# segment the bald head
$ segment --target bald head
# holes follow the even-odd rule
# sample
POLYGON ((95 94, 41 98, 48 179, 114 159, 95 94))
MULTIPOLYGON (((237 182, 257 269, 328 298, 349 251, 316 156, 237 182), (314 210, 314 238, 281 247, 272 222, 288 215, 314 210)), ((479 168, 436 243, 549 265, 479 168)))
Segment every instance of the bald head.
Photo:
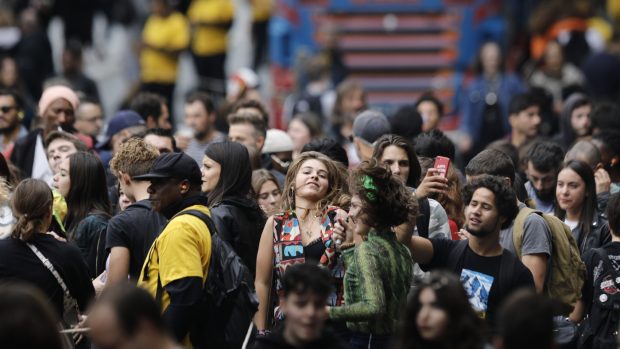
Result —
POLYGON ((598 148, 590 141, 583 140, 574 144, 565 155, 564 162, 567 162, 573 160, 578 160, 583 162, 589 165, 593 169, 602 162, 601 154, 598 148))

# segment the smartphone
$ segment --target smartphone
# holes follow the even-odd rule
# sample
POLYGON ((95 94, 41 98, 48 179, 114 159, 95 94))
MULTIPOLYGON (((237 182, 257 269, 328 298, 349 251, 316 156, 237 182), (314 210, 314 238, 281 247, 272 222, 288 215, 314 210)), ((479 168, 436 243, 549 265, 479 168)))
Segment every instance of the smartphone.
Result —
POLYGON ((441 156, 437 156, 434 165, 435 170, 442 176, 445 178, 447 177, 447 173, 450 165, 450 159, 446 157, 441 156))

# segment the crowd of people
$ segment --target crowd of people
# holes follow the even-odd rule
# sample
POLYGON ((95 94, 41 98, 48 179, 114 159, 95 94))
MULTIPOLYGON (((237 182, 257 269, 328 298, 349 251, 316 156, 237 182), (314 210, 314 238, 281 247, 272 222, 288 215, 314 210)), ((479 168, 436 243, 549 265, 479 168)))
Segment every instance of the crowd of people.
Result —
MULTIPOLYGON (((617 348, 620 316, 620 106, 594 89, 586 71, 564 62, 561 41, 549 40, 541 54, 545 63, 524 80, 504 69, 501 46, 493 41, 481 45, 477 75, 463 86, 458 106, 460 137, 440 130, 446 107, 431 91, 388 115, 369 106, 363 85, 352 79, 333 81, 333 68, 324 55, 313 57, 306 67, 304 88, 287 98, 283 107, 287 130, 272 129, 274 116, 257 90, 249 86, 228 100, 223 71, 227 43, 222 40, 234 18, 231 1, 195 0, 187 3, 187 19, 170 1, 154 0, 141 43, 141 90, 106 122, 96 86, 76 69, 64 79, 38 81, 39 95, 24 80, 0 87, 0 338, 2 348, 236 348, 396 348, 400 349, 617 348), (175 120, 171 105, 179 53, 189 47, 202 82, 184 98, 183 115, 175 120)), ((67 42, 65 71, 82 50, 67 42)), ((26 20, 32 8, 21 9, 26 20)))

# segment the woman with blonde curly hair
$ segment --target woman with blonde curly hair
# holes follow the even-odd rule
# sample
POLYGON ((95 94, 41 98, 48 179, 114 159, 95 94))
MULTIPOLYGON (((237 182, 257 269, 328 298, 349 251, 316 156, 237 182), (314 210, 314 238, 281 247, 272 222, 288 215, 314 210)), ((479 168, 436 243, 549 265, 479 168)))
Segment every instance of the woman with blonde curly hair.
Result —
MULTIPOLYGON (((339 215, 347 214, 336 205, 346 197, 346 168, 318 152, 306 152, 301 154, 290 167, 285 180, 282 197, 282 210, 269 218, 262 233, 257 257, 255 286, 260 303, 254 322, 260 333, 270 328, 270 311, 276 300, 270 298, 274 286, 278 299, 281 295, 281 278, 288 266, 311 261, 327 268, 335 275, 336 259, 336 247, 332 237, 334 226, 339 215)), ((330 297, 332 305, 338 305, 338 297, 330 297)), ((276 307, 274 316, 276 321, 282 316, 276 307)))

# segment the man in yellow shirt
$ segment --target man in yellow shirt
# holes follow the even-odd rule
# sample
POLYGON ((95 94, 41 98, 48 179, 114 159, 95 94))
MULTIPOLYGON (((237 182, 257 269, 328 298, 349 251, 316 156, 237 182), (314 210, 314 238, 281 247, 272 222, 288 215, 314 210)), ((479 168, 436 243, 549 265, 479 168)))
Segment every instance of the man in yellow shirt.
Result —
POLYGON ((202 302, 203 286, 206 282, 211 255, 211 234, 205 223, 199 218, 184 211, 195 210, 205 214, 210 214, 207 205, 207 199, 200 195, 201 173, 197 163, 185 153, 167 153, 161 155, 154 161, 150 173, 133 178, 141 180, 151 180, 148 190, 153 209, 171 220, 152 245, 145 261, 138 284, 144 288, 158 301, 166 325, 177 341, 196 347, 203 347, 206 339, 201 337, 200 325, 205 315, 200 312, 202 302))
POLYGON ((159 94, 166 99, 168 108, 170 111, 177 75, 177 70, 180 53, 189 46, 189 25, 185 16, 174 10, 169 0, 151 0, 151 13, 146 22, 142 32, 142 41, 140 47, 141 85, 141 90, 159 94))
POLYGON ((234 14, 233 0, 193 0, 188 10, 188 18, 190 22, 192 30, 192 34, 191 51, 197 72, 200 78, 200 89, 204 90, 213 96, 223 98, 225 95, 225 68, 226 55, 228 47, 228 31, 232 25, 234 14))

